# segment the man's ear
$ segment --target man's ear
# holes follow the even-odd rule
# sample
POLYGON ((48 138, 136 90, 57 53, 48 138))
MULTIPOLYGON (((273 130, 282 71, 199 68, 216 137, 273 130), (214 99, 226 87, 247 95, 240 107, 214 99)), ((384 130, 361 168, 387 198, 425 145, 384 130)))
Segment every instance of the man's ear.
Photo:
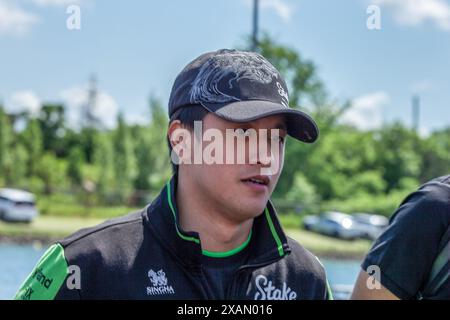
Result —
POLYGON ((187 129, 183 127, 180 120, 176 120, 171 122, 170 123, 168 129, 168 136, 172 149, 171 157, 172 161, 176 164, 184 163, 185 164, 191 164, 191 132, 187 129))
POLYGON ((181 122, 180 120, 175 120, 169 123, 169 125, 167 135, 172 148, 173 148, 179 143, 182 141, 181 136, 178 136, 176 135, 177 129, 182 129, 181 122))

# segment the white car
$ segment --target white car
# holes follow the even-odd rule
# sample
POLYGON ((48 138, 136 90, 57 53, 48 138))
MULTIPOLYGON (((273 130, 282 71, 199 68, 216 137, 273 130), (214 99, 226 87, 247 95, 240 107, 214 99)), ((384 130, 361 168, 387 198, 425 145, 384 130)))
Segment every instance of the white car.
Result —
POLYGON ((346 239, 351 240, 363 237, 364 233, 360 230, 355 227, 356 223, 355 222, 350 215, 339 212, 332 211, 328 212, 325 212, 317 216, 306 216, 303 221, 304 229, 319 233, 338 238, 346 239))
POLYGON ((384 216, 366 213, 354 213, 352 216, 353 220, 356 221, 359 230, 363 231, 365 235, 365 238, 372 240, 376 240, 387 227, 390 221, 384 216))
POLYGON ((30 222, 38 215, 38 211, 36 207, 35 196, 31 193, 16 189, 4 188, 0 190, 0 219, 7 221, 22 222, 30 222))

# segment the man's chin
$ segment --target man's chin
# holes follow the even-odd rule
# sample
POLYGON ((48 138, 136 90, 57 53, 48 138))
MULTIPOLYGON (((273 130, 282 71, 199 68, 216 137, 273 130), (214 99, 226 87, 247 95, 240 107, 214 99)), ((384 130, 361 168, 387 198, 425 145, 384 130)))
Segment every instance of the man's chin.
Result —
POLYGON ((245 212, 245 215, 249 217, 247 218, 255 218, 264 213, 264 210, 267 204, 267 201, 263 202, 258 201, 258 203, 252 203, 242 204, 242 207, 240 208, 242 212, 245 212))

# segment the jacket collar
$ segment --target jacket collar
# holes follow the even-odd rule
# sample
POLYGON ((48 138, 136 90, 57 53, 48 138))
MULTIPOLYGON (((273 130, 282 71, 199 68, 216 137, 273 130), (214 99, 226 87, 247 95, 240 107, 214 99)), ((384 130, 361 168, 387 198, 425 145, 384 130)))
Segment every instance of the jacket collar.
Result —
MULTIPOLYGON (((144 220, 163 246, 168 250, 186 266, 194 268, 200 266, 202 253, 201 241, 198 232, 186 232, 180 227, 176 201, 177 175, 175 174, 167 183, 156 199, 145 209, 144 216, 144 220)), ((252 236, 248 245, 250 250, 250 254, 249 265, 258 264, 279 259, 290 253, 290 249, 288 245, 286 236, 283 231, 280 224, 273 204, 269 201, 263 213, 254 219, 252 231, 252 236)))

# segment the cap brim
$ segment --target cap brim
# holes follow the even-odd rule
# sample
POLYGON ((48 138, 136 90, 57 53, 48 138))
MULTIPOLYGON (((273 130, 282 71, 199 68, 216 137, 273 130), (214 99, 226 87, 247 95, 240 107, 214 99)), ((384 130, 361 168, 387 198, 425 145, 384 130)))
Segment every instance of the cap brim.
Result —
POLYGON ((299 110, 286 107, 280 104, 268 101, 256 100, 247 100, 245 101, 240 101, 224 104, 210 104, 202 103, 202 106, 219 117, 229 121, 242 123, 247 122, 273 115, 285 115, 287 120, 287 127, 288 134, 294 138, 306 143, 312 143, 318 138, 319 130, 314 120, 307 114, 299 110))

